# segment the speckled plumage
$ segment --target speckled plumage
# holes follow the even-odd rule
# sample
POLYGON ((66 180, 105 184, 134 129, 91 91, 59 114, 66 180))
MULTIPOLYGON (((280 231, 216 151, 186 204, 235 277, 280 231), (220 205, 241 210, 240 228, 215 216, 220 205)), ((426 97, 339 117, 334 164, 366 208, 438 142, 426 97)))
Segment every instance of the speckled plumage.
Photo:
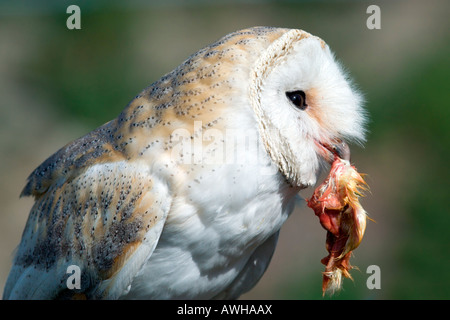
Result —
MULTIPOLYGON (((137 95, 117 118, 62 148, 37 168, 30 176, 21 195, 35 198, 4 293, 5 298, 49 299, 54 298, 236 298, 253 287, 265 271, 274 250, 279 230, 293 209, 295 194, 302 188, 314 184, 320 160, 313 140, 327 141, 341 137, 362 139, 362 120, 359 97, 348 84, 323 41, 303 31, 277 28, 257 27, 232 33, 189 57, 185 62, 137 95), (287 67, 303 39, 309 39, 308 50, 318 50, 329 65, 309 76, 314 80, 330 71, 340 76, 322 88, 319 80, 305 89, 311 110, 306 120, 299 119, 298 137, 286 138, 296 128, 288 122, 296 120, 296 114, 280 126, 284 115, 275 114, 281 107, 276 104, 265 105, 275 95, 267 87, 268 83, 292 82, 289 76, 271 79, 287 67), (81 290, 69 290, 66 285, 68 265, 78 265, 81 269, 81 290), (338 86, 345 96, 341 105, 320 112, 321 104, 328 104, 333 95, 325 96, 326 89, 338 86), (338 110, 350 119, 343 124, 335 124, 343 117, 331 118, 338 110), (242 133, 258 147, 249 151, 246 140, 238 140, 242 133), (246 161, 240 161, 241 154, 233 153, 242 146, 245 150, 246 161), (297 138, 300 142, 298 151, 295 145, 297 138)), ((283 92, 283 104, 289 104, 283 92)))

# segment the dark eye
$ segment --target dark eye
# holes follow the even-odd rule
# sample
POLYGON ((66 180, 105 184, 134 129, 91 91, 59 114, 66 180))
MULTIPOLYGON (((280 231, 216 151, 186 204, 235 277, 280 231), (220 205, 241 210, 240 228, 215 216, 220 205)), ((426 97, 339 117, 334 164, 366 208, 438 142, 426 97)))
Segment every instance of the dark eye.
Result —
POLYGON ((300 90, 296 91, 290 92, 286 92, 286 95, 295 106, 302 110, 305 110, 308 105, 306 103, 306 97, 304 92, 300 90))

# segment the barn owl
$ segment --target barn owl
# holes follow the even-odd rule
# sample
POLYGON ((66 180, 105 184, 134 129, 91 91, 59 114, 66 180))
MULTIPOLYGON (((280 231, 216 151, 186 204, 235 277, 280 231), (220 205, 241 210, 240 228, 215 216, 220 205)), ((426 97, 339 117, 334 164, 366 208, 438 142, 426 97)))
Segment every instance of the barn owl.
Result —
POLYGON ((274 252, 280 229, 293 210, 296 195, 301 189, 314 186, 320 169, 346 141, 362 143, 364 139, 365 117, 361 97, 324 41, 302 30, 267 27, 254 27, 229 34, 192 55, 179 66, 139 93, 115 119, 63 147, 40 165, 29 177, 21 196, 34 196, 34 202, 4 290, 5 299, 234 299, 253 288, 265 271, 274 252), (69 266, 77 266, 80 271, 79 287, 68 287, 69 266))

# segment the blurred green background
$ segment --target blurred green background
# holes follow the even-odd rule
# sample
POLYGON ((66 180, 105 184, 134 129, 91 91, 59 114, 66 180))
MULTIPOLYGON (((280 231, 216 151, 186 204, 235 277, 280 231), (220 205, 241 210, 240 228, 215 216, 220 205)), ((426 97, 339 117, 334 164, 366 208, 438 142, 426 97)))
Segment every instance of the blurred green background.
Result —
MULTIPOLYGON (((126 104, 145 87, 175 67, 192 53, 230 32, 247 27, 261 25, 299 28, 325 39, 364 94, 370 117, 368 141, 364 148, 353 146, 352 160, 361 172, 367 173, 371 192, 361 201, 374 222, 369 221, 364 239, 351 261, 360 269, 353 271, 354 281, 344 280, 344 290, 331 299, 450 299, 450 238, 448 229, 450 225, 449 193, 450 103, 449 89, 450 45, 449 1, 400 1, 126 1, 18 1, 0 2, 0 289, 1 293, 11 265, 12 253, 19 241, 32 201, 18 197, 29 173, 61 146, 117 116, 126 104), (375 3, 381 8, 381 30, 370 30, 366 27, 367 7, 375 3), (68 30, 66 9, 72 3, 81 7, 81 30, 68 30), (366 268, 377 264, 381 271, 381 289, 368 290, 366 268)), ((242 298, 255 299, 321 299, 321 258, 325 256, 325 233, 311 210, 301 203, 283 228, 277 249, 267 272, 258 285, 242 298)), ((308 197, 313 190, 304 190, 301 196, 308 197)))

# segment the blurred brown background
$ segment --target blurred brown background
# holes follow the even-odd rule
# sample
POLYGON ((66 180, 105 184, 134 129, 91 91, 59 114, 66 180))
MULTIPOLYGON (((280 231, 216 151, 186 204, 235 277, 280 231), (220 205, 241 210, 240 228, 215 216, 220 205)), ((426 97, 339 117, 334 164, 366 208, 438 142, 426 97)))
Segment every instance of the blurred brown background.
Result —
MULTIPOLYGON (((364 149, 353 145, 352 159, 360 172, 367 173, 371 192, 361 201, 375 223, 369 221, 363 242, 355 252, 352 261, 361 271, 353 270, 354 282, 346 279, 343 291, 332 299, 450 299, 449 242, 450 209, 447 202, 449 197, 450 98, 449 94, 450 44, 449 1, 223 1, 105 1, 0 1, 0 293, 7 278, 14 249, 18 244, 32 202, 30 198, 18 198, 30 172, 60 147, 115 117, 136 94, 202 47, 235 30, 260 25, 300 28, 323 38, 343 63, 365 95, 370 118, 368 141, 364 149), (71 4, 79 4, 81 11, 81 30, 68 30, 66 8, 71 4), (381 30, 368 30, 366 7, 375 3, 381 8, 381 30), (368 290, 366 268, 377 264, 381 270, 381 290, 368 290)), ((301 203, 283 228, 278 247, 267 272, 258 285, 242 298, 257 299, 321 299, 321 258, 325 256, 325 233, 311 210, 301 203)), ((306 190, 300 194, 306 198, 313 190, 306 190)))

